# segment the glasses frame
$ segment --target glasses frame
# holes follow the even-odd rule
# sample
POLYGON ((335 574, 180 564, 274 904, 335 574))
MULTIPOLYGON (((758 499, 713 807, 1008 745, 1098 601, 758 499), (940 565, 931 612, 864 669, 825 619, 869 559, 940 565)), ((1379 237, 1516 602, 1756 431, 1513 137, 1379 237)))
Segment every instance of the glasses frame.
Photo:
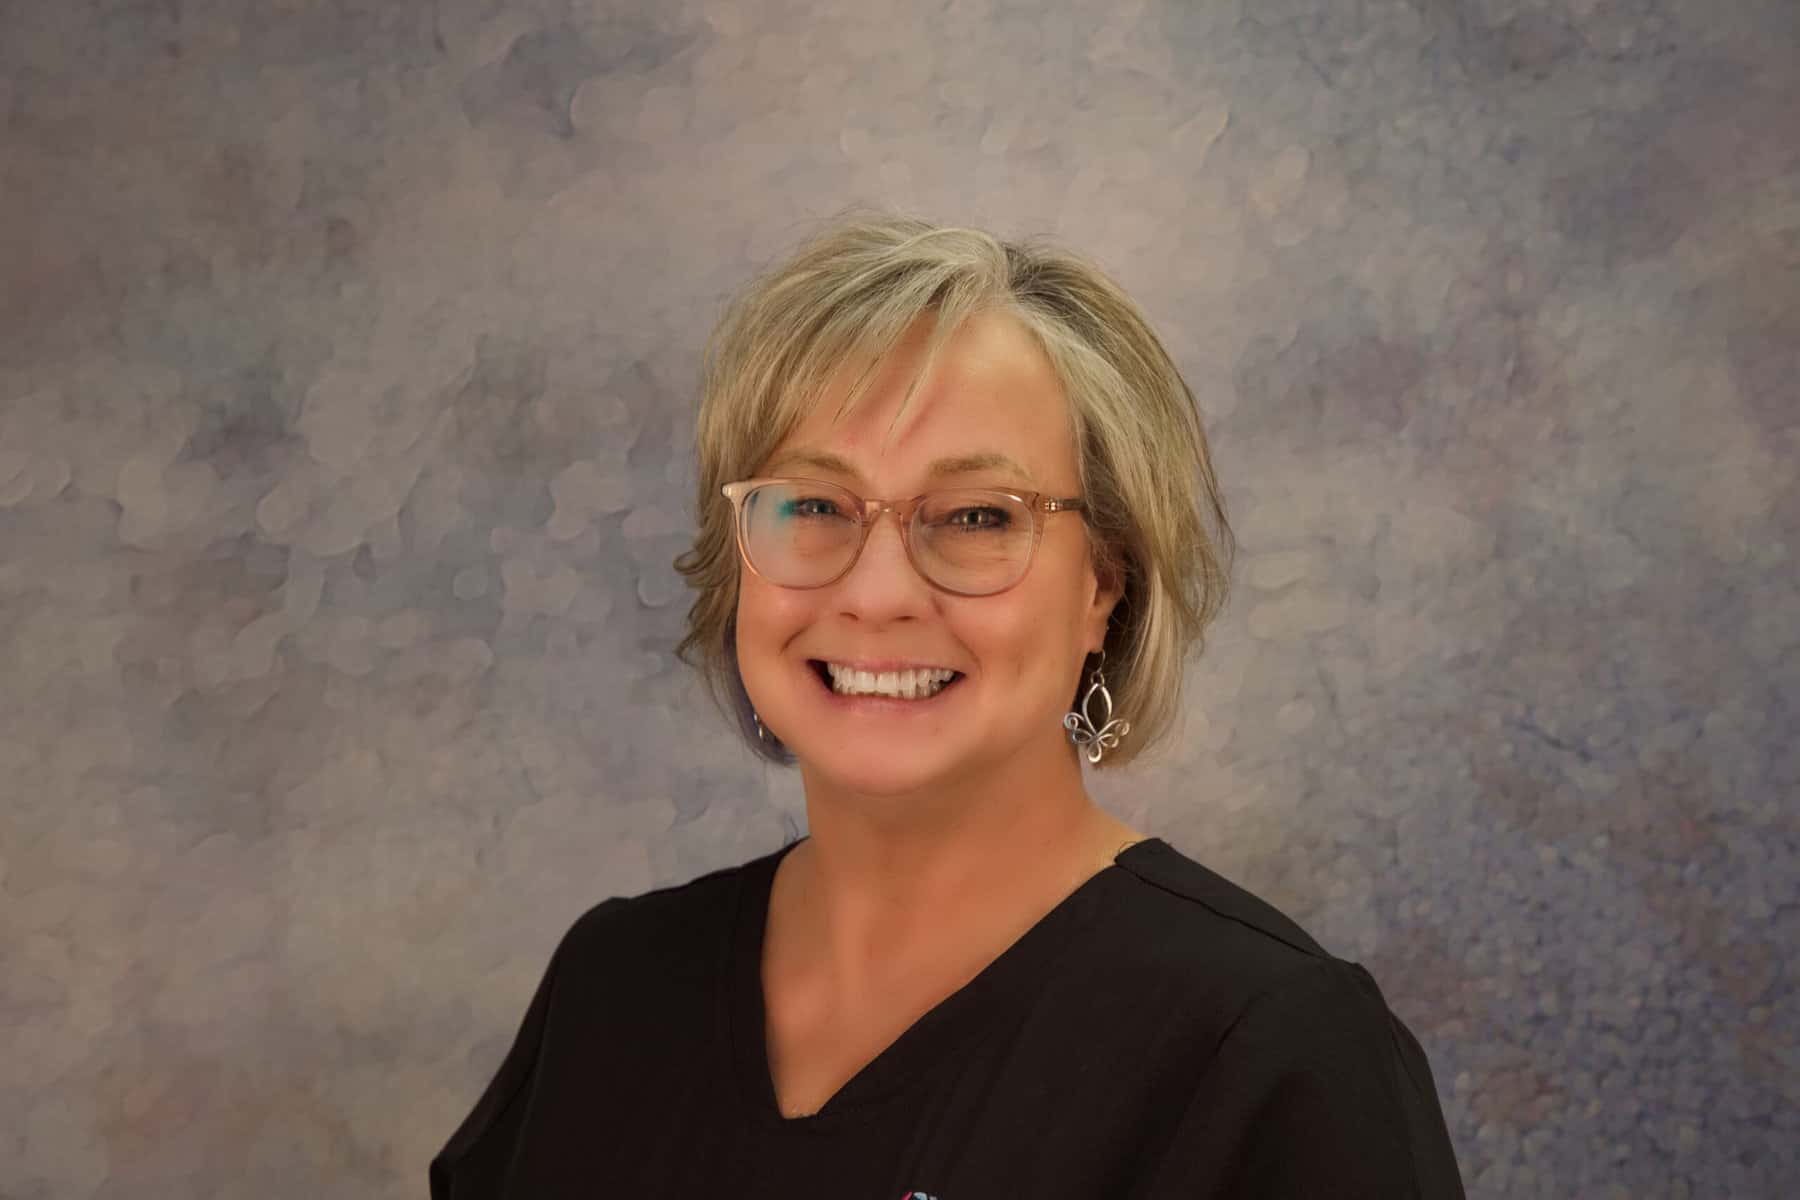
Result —
POLYGON ((1085 501, 1078 497, 1052 497, 1042 492, 1024 492, 1004 487, 949 487, 923 493, 907 499, 864 498, 845 485, 809 477, 756 477, 724 484, 720 492, 733 504, 736 540, 741 560, 752 572, 772 585, 797 590, 815 590, 838 582, 856 566, 875 524, 885 512, 896 515, 906 556, 916 573, 930 585, 952 595, 974 597, 997 595, 1016 587, 1030 572, 1047 522, 1040 517, 1067 511, 1085 511, 1085 501), (981 492, 1007 496, 1023 504, 1030 515, 1032 525, 1030 548, 1018 577, 1004 587, 992 591, 968 592, 948 587, 932 578, 921 564, 913 546, 913 516, 924 501, 943 492, 981 492), (748 549, 744 500, 754 489, 773 484, 801 484, 833 487, 854 499, 859 533, 857 545, 841 571, 818 584, 792 585, 771 580, 755 566, 748 549))

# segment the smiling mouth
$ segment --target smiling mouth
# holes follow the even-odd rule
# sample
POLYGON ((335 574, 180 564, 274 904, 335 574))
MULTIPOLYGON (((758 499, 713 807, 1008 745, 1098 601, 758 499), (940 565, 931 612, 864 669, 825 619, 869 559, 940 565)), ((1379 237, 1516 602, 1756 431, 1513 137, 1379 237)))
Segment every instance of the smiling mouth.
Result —
POLYGON ((874 673, 839 669, 835 674, 823 660, 808 660, 808 665, 828 691, 839 698, 875 698, 916 702, 931 699, 964 679, 963 673, 949 670, 926 670, 874 673))

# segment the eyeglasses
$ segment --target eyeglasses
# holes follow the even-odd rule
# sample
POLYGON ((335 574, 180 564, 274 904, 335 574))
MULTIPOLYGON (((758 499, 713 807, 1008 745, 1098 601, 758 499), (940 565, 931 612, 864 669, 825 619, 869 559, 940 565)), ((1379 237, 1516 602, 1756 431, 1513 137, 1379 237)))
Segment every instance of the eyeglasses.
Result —
POLYGON ((981 596, 1003 592, 1023 579, 1035 555, 1045 523, 1038 516, 1085 508, 1080 498, 1049 498, 1038 492, 1021 493, 1000 489, 946 489, 896 501, 863 498, 843 487, 819 480, 800 478, 762 478, 724 484, 721 491, 734 505, 738 546, 746 563, 757 575, 779 586, 802 589, 823 587, 843 577, 856 562, 875 523, 887 511, 899 519, 903 545, 914 568, 931 584, 956 595, 981 596))

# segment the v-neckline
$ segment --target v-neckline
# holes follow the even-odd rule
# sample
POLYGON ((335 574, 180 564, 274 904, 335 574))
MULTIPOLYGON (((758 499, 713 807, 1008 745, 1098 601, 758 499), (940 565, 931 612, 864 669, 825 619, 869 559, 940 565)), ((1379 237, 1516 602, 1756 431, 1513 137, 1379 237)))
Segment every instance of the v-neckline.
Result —
POLYGON ((727 966, 727 986, 723 989, 727 1041, 739 1089, 755 1121, 765 1126, 814 1132, 852 1122, 941 1061, 1009 1005, 1010 998, 1039 979, 1087 917, 1112 878, 1125 873, 1125 861, 1147 853, 1161 838, 1149 837, 1131 844, 1057 903, 971 979, 919 1017, 837 1089, 814 1113, 789 1118, 781 1113, 769 1059, 765 1024, 767 1015, 761 968, 771 893, 778 864, 799 840, 743 867, 727 966))

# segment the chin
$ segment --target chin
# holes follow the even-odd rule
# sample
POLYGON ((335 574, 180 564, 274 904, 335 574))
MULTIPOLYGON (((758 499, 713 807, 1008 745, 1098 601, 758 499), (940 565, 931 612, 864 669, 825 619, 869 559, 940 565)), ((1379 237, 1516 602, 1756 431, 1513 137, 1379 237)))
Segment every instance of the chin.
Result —
POLYGON ((939 785, 962 774, 953 760, 942 760, 934 753, 907 752, 905 747, 889 744, 884 746, 844 743, 827 747, 793 747, 802 768, 806 773, 836 788, 872 796, 893 796, 910 794, 939 785))

